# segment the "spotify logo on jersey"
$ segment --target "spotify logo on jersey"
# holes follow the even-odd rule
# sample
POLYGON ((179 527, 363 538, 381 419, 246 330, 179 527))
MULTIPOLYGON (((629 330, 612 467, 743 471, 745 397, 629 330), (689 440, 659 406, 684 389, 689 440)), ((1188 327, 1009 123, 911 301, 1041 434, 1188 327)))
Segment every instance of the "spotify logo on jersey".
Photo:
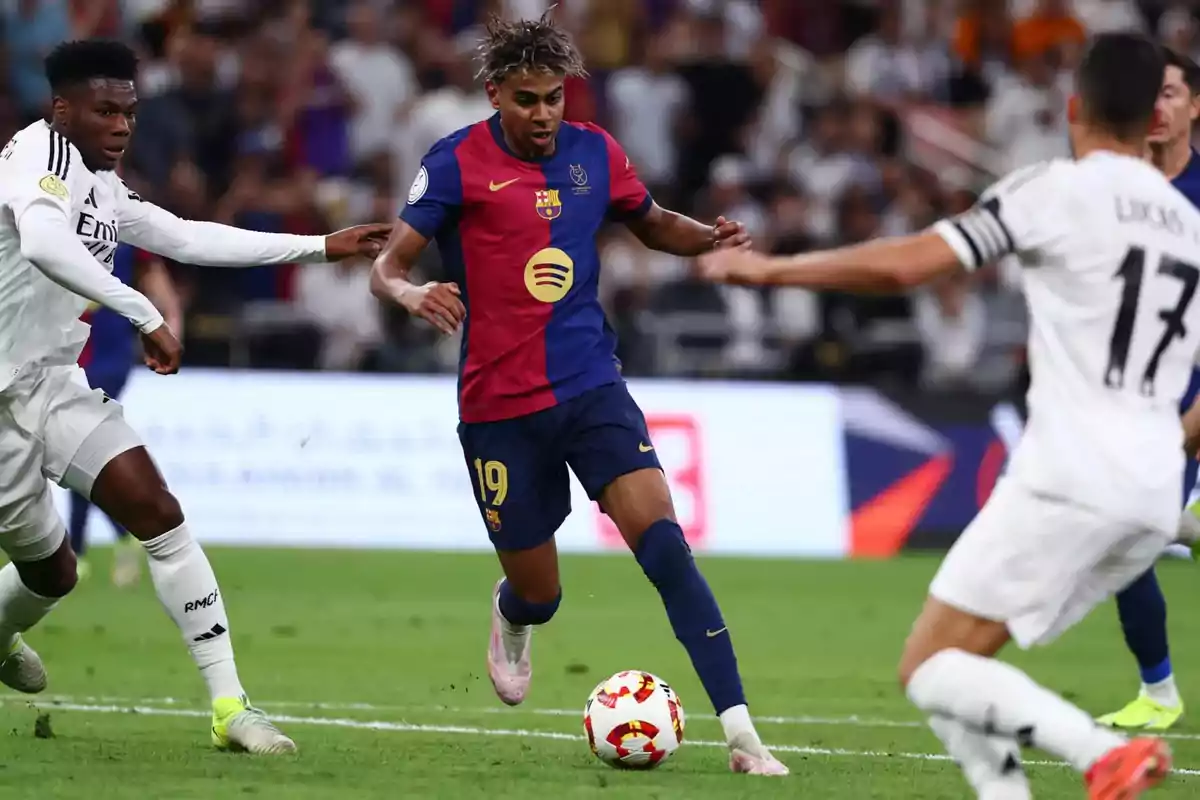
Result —
POLYGON ((563 299, 573 285, 573 260, 563 251, 556 248, 546 248, 534 254, 528 261, 525 268, 525 284, 531 295, 541 302, 554 303, 563 299))

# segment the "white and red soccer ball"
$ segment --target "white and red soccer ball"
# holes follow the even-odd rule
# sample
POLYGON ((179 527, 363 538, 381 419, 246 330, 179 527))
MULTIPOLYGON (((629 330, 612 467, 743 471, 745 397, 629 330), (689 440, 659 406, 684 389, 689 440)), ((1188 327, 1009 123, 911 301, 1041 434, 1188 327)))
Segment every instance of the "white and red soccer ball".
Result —
POLYGON ((644 671, 630 670, 619 672, 597 685, 587 700, 584 713, 584 727, 592 752, 602 761, 611 766, 630 769, 651 769, 661 764, 675 752, 683 742, 685 719, 683 707, 677 695, 669 685, 654 675, 644 671))

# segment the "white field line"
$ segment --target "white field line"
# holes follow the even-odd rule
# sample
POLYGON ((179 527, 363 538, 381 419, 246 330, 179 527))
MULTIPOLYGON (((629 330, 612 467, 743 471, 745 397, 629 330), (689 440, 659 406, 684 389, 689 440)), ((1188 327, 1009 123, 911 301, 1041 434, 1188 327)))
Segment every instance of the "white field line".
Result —
MULTIPOLYGON (((277 701, 255 701, 254 705, 264 710, 279 709, 306 709, 312 711, 348 711, 386 713, 476 715, 498 714, 512 716, 582 717, 583 709, 569 709, 509 707, 470 707, 435 705, 394 705, 359 702, 277 701)), ((811 716, 764 716, 754 715, 754 723, 787 726, 838 726, 872 728, 926 729, 924 722, 852 715, 837 717, 811 716)), ((12 694, 0 694, 0 704, 36 701, 43 703, 68 704, 109 704, 166 707, 192 707, 196 700, 168 697, 94 696, 45 694, 34 697, 12 694)), ((1200 741, 1200 734, 1180 733, 1158 733, 1157 738, 1186 741, 1200 741)))
MULTIPOLYGON (((583 735, 548 731, 449 725, 430 725, 388 721, 282 715, 274 715, 273 720, 279 724, 306 725, 406 733, 428 733, 494 737, 532 738, 579 742, 586 740, 583 735)), ((56 701, 53 708, 84 713, 123 714, 133 713, 154 716, 209 718, 211 711, 188 708, 168 708, 145 705, 107 705, 56 701)), ((821 756, 884 759, 897 758, 926 761, 951 761, 946 754, 869 751, 789 745, 768 745, 774 752, 821 756)), ((688 739, 684 742, 692 747, 725 748, 726 742, 688 739)), ((1178 775, 1200 776, 1200 769, 1174 768, 1173 773, 1178 775)), ((1027 765, 1065 767, 1064 763, 1051 761, 1025 761, 1027 765)), ((7 702, 11 699, 4 696, 3 701, 7 702)))

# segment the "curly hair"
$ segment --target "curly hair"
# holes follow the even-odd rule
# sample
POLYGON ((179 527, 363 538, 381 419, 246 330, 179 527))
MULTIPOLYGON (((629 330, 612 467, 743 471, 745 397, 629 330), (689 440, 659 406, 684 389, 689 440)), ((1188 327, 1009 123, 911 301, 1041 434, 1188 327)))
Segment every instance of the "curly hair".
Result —
POLYGON ((62 42, 54 48, 44 60, 45 72, 49 84, 56 92, 71 85, 82 83, 94 78, 104 78, 126 81, 136 81, 138 66, 138 58, 132 49, 122 42, 97 39, 62 42))
POLYGON ((510 74, 521 71, 544 72, 572 77, 587 76, 582 59, 570 35, 551 20, 552 6, 537 20, 524 19, 508 22, 493 14, 486 26, 486 34, 478 48, 479 71, 477 76, 494 83, 500 83, 510 74))

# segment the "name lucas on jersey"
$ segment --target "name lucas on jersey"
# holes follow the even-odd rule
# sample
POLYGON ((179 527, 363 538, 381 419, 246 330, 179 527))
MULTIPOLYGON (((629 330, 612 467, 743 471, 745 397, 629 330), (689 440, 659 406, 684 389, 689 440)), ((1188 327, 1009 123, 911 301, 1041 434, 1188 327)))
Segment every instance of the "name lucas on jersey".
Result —
MULTIPOLYGON (((1163 206, 1156 203, 1135 198, 1118 196, 1115 201, 1117 218, 1120 223, 1144 224, 1156 229, 1161 230, 1176 236, 1182 236, 1189 232, 1177 209, 1163 206)), ((1200 231, 1190 230, 1193 239, 1200 240, 1200 231)))

